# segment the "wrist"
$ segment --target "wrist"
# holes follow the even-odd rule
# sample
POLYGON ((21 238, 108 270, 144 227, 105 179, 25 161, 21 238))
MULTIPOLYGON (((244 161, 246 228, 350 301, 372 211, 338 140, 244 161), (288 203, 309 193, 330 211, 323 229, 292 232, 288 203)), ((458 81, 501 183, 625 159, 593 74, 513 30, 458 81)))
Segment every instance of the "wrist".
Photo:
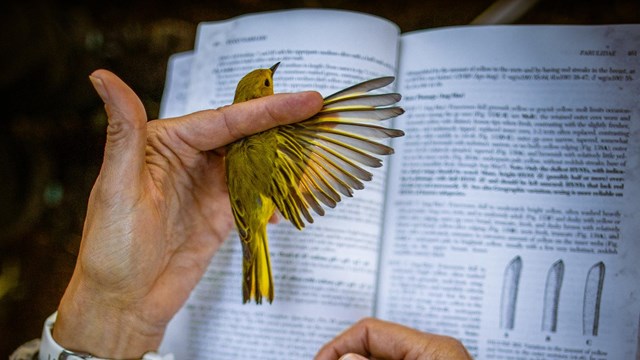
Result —
POLYGON ((144 353, 157 350, 164 334, 165 326, 149 325, 132 305, 124 307, 122 303, 106 298, 97 290, 86 289, 76 278, 75 273, 59 305, 57 319, 53 328, 53 338, 58 344, 66 349, 84 353, 89 353, 96 357, 116 359, 140 359, 144 353))

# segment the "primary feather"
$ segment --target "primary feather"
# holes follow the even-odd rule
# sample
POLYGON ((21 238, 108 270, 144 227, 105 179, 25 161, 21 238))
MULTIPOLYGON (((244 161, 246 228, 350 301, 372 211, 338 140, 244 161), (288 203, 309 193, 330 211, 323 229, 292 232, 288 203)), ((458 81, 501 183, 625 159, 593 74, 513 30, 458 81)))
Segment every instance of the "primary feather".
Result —
MULTIPOLYGON (((368 94, 372 91, 388 85, 394 81, 394 77, 381 77, 357 84, 324 98, 324 106, 316 115, 302 122, 279 126, 263 132, 246 137, 228 145, 225 161, 227 181, 232 211, 241 241, 243 254, 243 303, 254 299, 257 304, 265 297, 270 303, 274 299, 274 290, 266 230, 267 223, 276 209, 298 229, 304 228, 306 222, 312 223, 313 219, 310 210, 321 216, 325 214, 324 206, 334 208, 341 200, 341 196, 351 197, 354 189, 364 189, 363 181, 370 181, 373 175, 362 167, 381 167, 382 161, 374 155, 388 155, 393 153, 393 148, 372 140, 404 136, 403 131, 384 127, 379 122, 398 116, 404 112, 401 108, 393 105, 401 99, 400 94, 368 94)), ((257 69, 244 76, 239 82, 234 99, 235 103, 273 94, 273 75, 279 63, 268 69, 257 69)))

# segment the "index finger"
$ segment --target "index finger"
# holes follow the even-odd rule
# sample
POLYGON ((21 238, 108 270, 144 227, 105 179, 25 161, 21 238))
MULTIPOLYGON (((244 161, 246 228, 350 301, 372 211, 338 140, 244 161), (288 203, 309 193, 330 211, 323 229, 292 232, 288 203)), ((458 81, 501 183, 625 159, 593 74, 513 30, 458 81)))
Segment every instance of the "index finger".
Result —
POLYGON ((284 94, 277 94, 223 107, 219 109, 201 111, 178 118, 180 124, 174 128, 177 136, 190 146, 199 151, 207 151, 224 146, 239 139, 280 125, 292 123, 304 120, 316 114, 322 108, 322 98, 320 94, 314 91, 284 94))
POLYGON ((461 359, 471 359, 470 355, 460 342, 450 337, 426 333, 397 324, 372 318, 368 318, 360 321, 322 347, 316 356, 314 360, 337 360, 343 355, 349 353, 355 353, 379 359, 420 359, 425 360, 446 359, 450 360, 461 359))

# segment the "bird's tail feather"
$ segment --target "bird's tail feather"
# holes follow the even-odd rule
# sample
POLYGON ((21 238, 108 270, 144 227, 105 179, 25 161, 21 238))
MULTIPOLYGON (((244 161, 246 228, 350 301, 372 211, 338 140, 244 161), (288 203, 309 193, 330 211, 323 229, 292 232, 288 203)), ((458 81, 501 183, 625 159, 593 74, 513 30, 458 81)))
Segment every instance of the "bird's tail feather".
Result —
POLYGON ((243 269, 243 302, 246 303, 254 299, 257 304, 262 303, 263 296, 271 304, 274 298, 274 288, 270 262, 270 258, 266 230, 263 226, 259 231, 253 234, 257 237, 254 241, 243 241, 243 247, 248 247, 255 244, 250 250, 245 248, 244 254, 245 258, 243 269))

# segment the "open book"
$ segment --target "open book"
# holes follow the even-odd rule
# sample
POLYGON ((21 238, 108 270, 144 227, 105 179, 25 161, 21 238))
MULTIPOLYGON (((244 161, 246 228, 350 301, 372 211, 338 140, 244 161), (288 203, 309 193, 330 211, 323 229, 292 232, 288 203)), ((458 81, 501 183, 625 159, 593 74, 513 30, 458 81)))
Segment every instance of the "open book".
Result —
POLYGON ((323 10, 296 10, 243 16, 229 21, 200 24, 194 51, 171 57, 162 108, 162 118, 231 104, 236 83, 248 71, 282 62, 274 79, 276 93, 314 89, 325 95, 369 78, 394 75, 398 80, 385 90, 401 92, 406 113, 388 124, 405 131, 406 136, 392 141, 396 154, 385 159, 385 166, 374 171, 374 180, 301 232, 285 221, 268 229, 276 291, 273 305, 242 304, 240 243, 234 233, 212 260, 207 273, 171 324, 162 347, 182 359, 310 359, 325 342, 362 317, 375 316, 426 331, 450 335, 461 340, 477 359, 631 359, 637 355, 640 314, 640 163, 640 25, 586 26, 473 26, 427 30, 400 35, 398 26, 384 19, 354 12, 323 10))

